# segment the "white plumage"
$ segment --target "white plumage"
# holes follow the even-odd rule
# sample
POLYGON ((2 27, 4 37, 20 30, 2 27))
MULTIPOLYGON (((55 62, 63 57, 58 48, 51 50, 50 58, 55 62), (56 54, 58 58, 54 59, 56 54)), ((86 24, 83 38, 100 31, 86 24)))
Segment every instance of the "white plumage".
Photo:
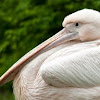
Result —
POLYGON ((82 44, 75 48, 75 46, 69 49, 69 47, 67 48, 65 48, 57 52, 48 58, 46 60, 42 65, 40 71, 43 78, 47 83, 57 87, 59 87, 59 85, 60 83, 60 87, 70 87, 68 86, 75 87, 85 87, 83 88, 90 87, 99 86, 100 84, 100 59, 98 55, 100 55, 100 46, 96 46, 91 48, 90 45, 86 45, 86 42, 85 44, 85 48, 83 44, 83 47, 82 44), (64 54, 61 53, 64 52, 64 54), (57 84, 58 82, 59 84, 57 84))
POLYGON ((0 79, 0 83, 1 85, 13 79, 14 80, 13 84, 14 88, 15 99, 18 100, 100 100, 100 20, 99 22, 100 16, 100 12, 93 10, 88 9, 84 9, 79 11, 78 11, 66 17, 65 18, 63 22, 64 29, 59 32, 48 40, 38 46, 23 57, 6 72, 0 79))

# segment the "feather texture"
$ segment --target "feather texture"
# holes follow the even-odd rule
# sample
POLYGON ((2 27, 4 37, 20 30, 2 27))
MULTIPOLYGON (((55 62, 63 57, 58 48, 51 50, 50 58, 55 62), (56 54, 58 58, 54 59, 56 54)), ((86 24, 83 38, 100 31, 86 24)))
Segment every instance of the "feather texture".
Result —
MULTIPOLYGON (((57 52, 53 55, 57 55, 61 54, 62 51, 65 53, 63 56, 57 57, 53 59, 52 58, 53 54, 51 57, 52 60, 46 63, 47 62, 44 62, 41 68, 41 72, 44 80, 49 84, 53 84, 51 85, 59 87, 60 84, 60 87, 67 86, 67 87, 71 86, 78 87, 83 87, 81 88, 86 87, 84 88, 89 87, 99 86, 100 84, 100 46, 94 47, 91 48, 87 46, 87 48, 85 47, 74 48, 69 52, 66 50, 66 47, 64 50, 61 50, 57 52), (77 51, 75 50, 78 49, 77 51), (60 82, 62 83, 59 83, 60 82)), ((47 60, 50 59, 49 57, 47 60)))

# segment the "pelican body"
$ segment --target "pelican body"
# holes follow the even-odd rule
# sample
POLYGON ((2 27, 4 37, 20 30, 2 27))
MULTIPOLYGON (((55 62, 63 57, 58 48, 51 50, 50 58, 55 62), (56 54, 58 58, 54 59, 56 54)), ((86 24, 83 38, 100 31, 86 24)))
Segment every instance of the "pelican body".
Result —
POLYGON ((18 61, 6 72, 0 77, 0 85, 2 85, 12 80, 13 80, 13 86, 14 90, 15 100, 100 100, 100 20, 100 12, 94 10, 89 9, 85 9, 78 11, 64 18, 63 25, 64 28, 59 32, 35 48, 30 51, 25 55, 18 61))

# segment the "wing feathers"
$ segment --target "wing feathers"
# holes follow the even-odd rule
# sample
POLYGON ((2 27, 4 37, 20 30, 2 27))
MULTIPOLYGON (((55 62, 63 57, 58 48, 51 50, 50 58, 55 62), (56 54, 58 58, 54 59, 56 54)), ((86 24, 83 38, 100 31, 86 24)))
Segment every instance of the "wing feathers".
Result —
POLYGON ((58 57, 58 58, 51 61, 43 64, 40 71, 42 76, 46 83, 50 84, 54 86, 61 87, 69 86, 80 87, 88 87, 99 86, 100 84, 100 46, 98 47, 96 47, 83 50, 72 54, 67 56, 66 54, 66 56, 58 57))

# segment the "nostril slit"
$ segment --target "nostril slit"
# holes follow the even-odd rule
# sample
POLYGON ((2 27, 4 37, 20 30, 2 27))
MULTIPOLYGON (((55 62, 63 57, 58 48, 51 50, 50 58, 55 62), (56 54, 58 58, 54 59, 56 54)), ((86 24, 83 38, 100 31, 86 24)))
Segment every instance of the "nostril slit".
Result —
POLYGON ((71 31, 66 29, 66 33, 73 33, 71 31))

